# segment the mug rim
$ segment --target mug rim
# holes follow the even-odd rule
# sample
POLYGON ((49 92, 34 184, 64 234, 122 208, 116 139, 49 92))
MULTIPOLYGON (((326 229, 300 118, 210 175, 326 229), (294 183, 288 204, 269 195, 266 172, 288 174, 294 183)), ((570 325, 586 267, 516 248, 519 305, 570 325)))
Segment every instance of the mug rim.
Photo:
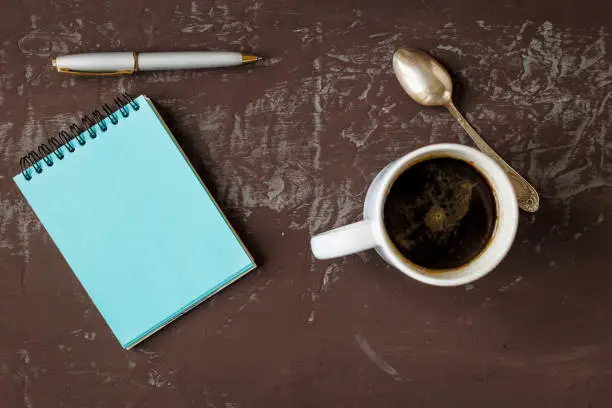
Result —
POLYGON ((405 274, 424 283, 440 286, 454 286, 466 284, 483 277, 495 268, 504 258, 513 243, 518 225, 518 206, 513 188, 505 171, 490 158, 481 152, 470 147, 452 143, 441 143, 418 148, 398 159, 391 165, 381 181, 382 187, 375 198, 374 227, 379 252, 398 269, 405 274), (434 157, 436 158, 445 156, 465 161, 472 166, 486 179, 493 193, 497 212, 495 228, 485 247, 471 260, 457 268, 437 270, 423 267, 412 262, 399 251, 388 235, 384 222, 384 205, 391 187, 403 172, 416 164, 434 157))

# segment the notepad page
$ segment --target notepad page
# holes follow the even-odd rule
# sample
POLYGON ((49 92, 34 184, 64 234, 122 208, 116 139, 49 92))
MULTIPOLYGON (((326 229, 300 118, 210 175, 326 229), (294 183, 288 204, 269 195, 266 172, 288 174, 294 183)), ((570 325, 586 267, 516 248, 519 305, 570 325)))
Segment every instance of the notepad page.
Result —
POLYGON ((149 100, 142 95, 135 100, 141 108, 135 112, 128 104, 129 118, 121 118, 115 126, 107 120, 108 132, 98 130, 96 139, 92 139, 83 132, 87 144, 80 146, 76 142, 74 154, 64 150, 65 158, 59 161, 54 155, 54 164, 51 168, 43 164, 43 173, 34 173, 30 182, 20 173, 14 179, 27 200, 121 344, 128 348, 255 267, 251 257, 186 159, 149 100))

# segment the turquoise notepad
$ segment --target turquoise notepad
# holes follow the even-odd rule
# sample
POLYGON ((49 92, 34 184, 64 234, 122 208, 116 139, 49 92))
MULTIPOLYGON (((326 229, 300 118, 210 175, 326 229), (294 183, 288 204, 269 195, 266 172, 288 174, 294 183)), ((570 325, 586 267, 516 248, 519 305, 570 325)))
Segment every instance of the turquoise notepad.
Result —
POLYGON ((84 146, 75 139, 68 146, 75 152, 70 152, 66 145, 13 178, 21 191, 123 347, 130 348, 202 301, 254 268, 253 260, 192 167, 149 99, 141 96, 112 115, 116 125, 108 118, 80 134, 84 146))

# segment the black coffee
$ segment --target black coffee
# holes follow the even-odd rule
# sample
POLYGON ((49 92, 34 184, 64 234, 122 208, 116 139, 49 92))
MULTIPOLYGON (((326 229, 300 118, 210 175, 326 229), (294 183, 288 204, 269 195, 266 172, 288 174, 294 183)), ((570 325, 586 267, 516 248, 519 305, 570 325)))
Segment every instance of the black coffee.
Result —
POLYGON ((393 184, 385 202, 384 211, 384 223, 391 239, 399 251, 410 261, 420 266, 432 269, 450 269, 466 264, 482 251, 492 236, 496 219, 496 204, 491 188, 483 176, 474 168, 464 161, 448 158, 435 158, 417 164, 407 169, 393 184))

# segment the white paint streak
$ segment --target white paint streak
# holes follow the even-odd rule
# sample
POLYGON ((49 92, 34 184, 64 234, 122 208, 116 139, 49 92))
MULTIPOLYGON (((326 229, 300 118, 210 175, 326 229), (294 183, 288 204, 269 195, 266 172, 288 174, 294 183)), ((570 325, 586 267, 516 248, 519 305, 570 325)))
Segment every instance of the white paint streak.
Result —
POLYGON ((36 24, 35 16, 32 16, 31 28, 29 32, 18 40, 17 44, 21 52, 29 56, 43 56, 47 57, 51 55, 63 54, 67 53, 74 45, 80 43, 82 39, 82 35, 77 31, 61 22, 52 26, 50 30, 39 29, 36 24))
POLYGON ((33 408, 32 400, 29 394, 30 382, 29 377, 25 374, 24 373, 20 373, 21 377, 22 377, 23 383, 22 389, 24 406, 27 408, 33 408))
POLYGON ((92 332, 94 331, 90 332, 84 332, 83 337, 87 340, 91 341, 95 340, 96 336, 96 332, 92 332))
POLYGON ((308 323, 313 323, 315 319, 315 312, 316 311, 312 310, 309 315, 308 319, 307 320, 308 323))
POLYGON ((331 284, 335 282, 339 279, 338 274, 340 271, 340 266, 336 263, 331 263, 325 270, 323 277, 321 281, 320 292, 326 292, 330 288, 331 284))
POLYGON ((272 282, 272 280, 267 280, 265 284, 261 286, 251 293, 249 295, 247 299, 240 305, 236 311, 227 318, 224 321, 216 331, 215 334, 217 335, 221 334, 225 330, 230 327, 235 318, 237 318, 249 305, 259 301, 258 295, 268 287, 272 282))
POLYGON ((360 186, 360 190, 355 193, 352 179, 348 178, 341 181, 339 185, 334 185, 330 186, 328 195, 323 193, 324 187, 319 185, 315 190, 314 199, 310 208, 309 218, 310 222, 309 229, 311 233, 318 233, 323 231, 324 229, 338 227, 356 221, 356 217, 360 212, 363 205, 363 196, 367 185, 360 186))
POLYGON ((519 284, 523 279, 523 277, 521 276, 515 276, 512 281, 505 285, 504 285, 497 290, 500 292, 505 292, 510 290, 519 284))
POLYGON ((166 380, 157 370, 153 369, 149 371, 148 376, 148 384, 154 387, 159 388, 167 384, 166 380))
MULTIPOLYGON (((315 156, 312 164, 315 171, 321 168, 320 158, 321 154, 321 133, 323 129, 321 119, 323 110, 321 104, 321 92, 323 91, 322 84, 322 76, 316 75, 314 85, 315 87, 313 95, 313 131, 312 135, 313 139, 313 144, 315 151, 315 156)), ((321 58, 316 58, 313 62, 313 67, 316 74, 321 74, 321 58)))
POLYGON ((456 54, 460 56, 463 56, 464 54, 462 50, 458 47, 451 45, 441 45, 443 44, 439 45, 436 48, 440 50, 449 51, 456 54))
POLYGON ((31 362, 31 358, 29 353, 28 351, 24 349, 20 349, 17 353, 19 354, 22 360, 25 364, 29 364, 31 362))
POLYGON ((382 371, 391 376, 394 380, 399 381, 404 381, 404 380, 400 373, 396 370, 387 362, 379 355, 374 351, 368 342, 366 338, 359 334, 355 334, 354 337, 359 347, 370 360, 376 364, 382 371))

